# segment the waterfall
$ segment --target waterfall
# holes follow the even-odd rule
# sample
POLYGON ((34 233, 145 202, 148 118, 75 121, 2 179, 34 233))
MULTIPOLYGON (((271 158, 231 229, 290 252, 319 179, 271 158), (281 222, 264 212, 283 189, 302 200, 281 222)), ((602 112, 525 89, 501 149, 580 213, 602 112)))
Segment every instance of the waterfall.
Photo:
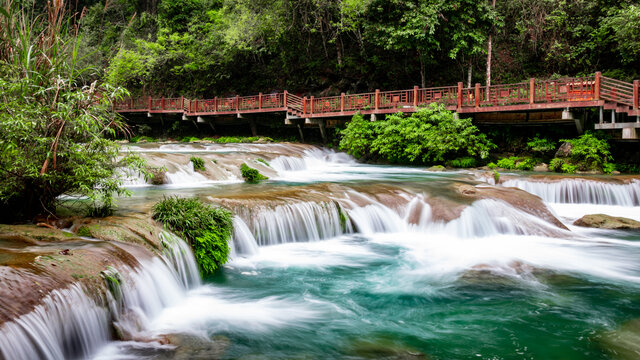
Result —
POLYGON ((243 220, 240 217, 236 216, 233 219, 233 229, 232 246, 230 247, 231 253, 231 258, 233 258, 237 255, 252 255, 259 252, 258 245, 255 238, 253 234, 249 228, 243 220))
POLYGON ((88 290, 76 283, 67 288, 52 291, 31 312, 4 324, 0 329, 0 359, 53 359, 86 358, 94 354, 111 340, 110 324, 114 326, 121 338, 132 339, 151 336, 145 332, 151 319, 156 316, 166 307, 177 303, 185 297, 187 289, 199 285, 200 281, 196 263, 190 248, 183 240, 170 233, 163 233, 161 237, 164 249, 164 255, 141 261, 138 269, 109 267, 102 273, 108 287, 106 306, 98 303, 88 296, 88 290))
POLYGON ((186 184, 201 183, 209 181, 205 176, 195 171, 193 164, 190 160, 187 164, 174 164, 177 169, 173 172, 166 171, 168 172, 165 175, 167 185, 168 184, 186 184))
POLYGON ((640 205, 640 181, 634 180, 626 184, 619 184, 581 179, 565 179, 557 181, 548 182, 534 181, 516 179, 504 181, 502 185, 506 187, 515 187, 536 195, 541 197, 545 202, 560 203, 587 203, 605 205, 636 206, 640 205))
POLYGON ((88 297, 83 287, 75 283, 66 289, 54 290, 42 300, 41 304, 36 306, 32 311, 10 322, 4 323, 0 329, 0 357, 7 360, 24 359, 53 359, 86 358, 110 340, 108 314, 105 308, 97 305, 95 301, 88 297))
MULTIPOLYGON (((350 223, 340 207, 335 202, 299 202, 294 204, 279 205, 272 208, 263 206, 254 207, 249 210, 245 220, 249 224, 257 244, 262 246, 293 242, 317 241, 338 236, 342 234, 352 232, 352 228, 350 223)), ((236 232, 236 239, 238 235, 241 232, 236 232)))
POLYGON ((356 164, 356 161, 351 157, 345 153, 339 153, 332 150, 315 148, 310 150, 305 150, 302 157, 282 156, 276 158, 270 161, 269 165, 279 173, 290 171, 300 171, 312 169, 322 169, 331 164, 356 164))

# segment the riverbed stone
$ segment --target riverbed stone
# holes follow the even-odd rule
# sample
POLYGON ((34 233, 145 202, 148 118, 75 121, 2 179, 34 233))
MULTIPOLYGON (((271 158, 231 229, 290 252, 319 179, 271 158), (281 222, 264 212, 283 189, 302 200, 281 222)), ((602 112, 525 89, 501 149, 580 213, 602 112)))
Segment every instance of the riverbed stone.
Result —
POLYGON ((585 227, 597 228, 606 229, 615 229, 619 230, 632 229, 636 230, 640 229, 640 222, 632 219, 621 217, 617 217, 611 216, 604 214, 589 214, 591 215, 586 215, 579 219, 574 222, 574 225, 585 227))
POLYGON ((534 172, 547 172, 549 171, 548 164, 544 163, 543 163, 536 165, 533 169, 534 172))
POLYGON ((572 151, 572 147, 571 143, 565 142, 559 147, 554 157, 561 158, 568 157, 570 156, 572 151))

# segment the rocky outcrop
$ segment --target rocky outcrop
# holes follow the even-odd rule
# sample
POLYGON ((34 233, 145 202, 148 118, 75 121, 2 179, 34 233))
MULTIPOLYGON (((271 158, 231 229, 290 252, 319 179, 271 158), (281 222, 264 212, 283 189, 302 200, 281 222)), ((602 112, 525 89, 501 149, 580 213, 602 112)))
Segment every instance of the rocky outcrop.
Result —
POLYGON ((0 324, 28 313, 54 290, 64 289, 78 283, 89 290, 100 301, 106 291, 105 282, 101 273, 109 267, 122 268, 137 268, 140 260, 149 258, 162 251, 158 235, 162 229, 149 219, 141 217, 126 220, 116 217, 101 219, 75 219, 72 229, 86 229, 79 232, 94 238, 82 237, 47 224, 33 225, 0 225, 0 276, 3 284, 0 288, 0 324))
POLYGON ((623 230, 627 229, 640 230, 640 222, 635 220, 622 217, 616 217, 603 214, 592 214, 590 215, 586 215, 579 219, 574 222, 574 225, 585 227, 606 229, 610 229, 623 230))

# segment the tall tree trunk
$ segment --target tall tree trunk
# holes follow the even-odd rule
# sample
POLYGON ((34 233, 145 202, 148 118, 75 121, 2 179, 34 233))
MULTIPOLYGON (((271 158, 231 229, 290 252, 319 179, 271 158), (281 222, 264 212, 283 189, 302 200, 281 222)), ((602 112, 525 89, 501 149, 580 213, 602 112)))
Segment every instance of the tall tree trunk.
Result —
MULTIPOLYGON (((486 81, 486 86, 489 87, 491 86, 491 70, 492 48, 492 33, 490 33, 488 37, 487 59, 486 81)), ((496 0, 492 0, 492 6, 495 10, 496 3, 496 0)), ((493 29, 489 31, 493 32, 493 29)))
POLYGON ((469 62, 467 74, 467 88, 471 88, 472 78, 472 62, 470 59, 469 62))
POLYGON ((418 52, 419 59, 420 63, 420 68, 421 82, 421 86, 422 88, 426 88, 426 82, 425 65, 423 59, 420 52, 418 52))

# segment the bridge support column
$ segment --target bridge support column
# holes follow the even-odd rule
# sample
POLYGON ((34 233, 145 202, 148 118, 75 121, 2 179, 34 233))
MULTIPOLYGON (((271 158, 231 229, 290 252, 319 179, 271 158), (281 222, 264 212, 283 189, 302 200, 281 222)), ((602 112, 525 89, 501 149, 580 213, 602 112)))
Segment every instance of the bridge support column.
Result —
POLYGON ((373 122, 377 120, 377 117, 375 113, 372 113, 370 118, 371 119, 369 120, 373 122))
POLYGON ((454 112, 453 115, 453 119, 458 120, 460 117, 458 112, 454 112))
POLYGON ((599 108, 599 123, 602 124, 604 120, 604 111, 602 106, 600 107, 599 108))
POLYGON ((612 109, 611 112, 611 123, 615 123, 616 121, 616 114, 615 110, 612 109))
POLYGON ((300 140, 300 141, 304 143, 305 142, 304 137, 303 128, 305 121, 306 120, 297 120, 295 122, 299 132, 300 140))
POLYGON ((638 139, 636 128, 623 128, 622 131, 622 139, 638 139))
POLYGON ((319 127, 322 140, 323 144, 326 144, 328 139, 327 140, 326 125, 326 120, 324 119, 319 119, 318 121, 318 125, 319 127))
POLYGON ((255 119, 249 119, 249 124, 251 131, 253 137, 257 137, 257 125, 255 119))

